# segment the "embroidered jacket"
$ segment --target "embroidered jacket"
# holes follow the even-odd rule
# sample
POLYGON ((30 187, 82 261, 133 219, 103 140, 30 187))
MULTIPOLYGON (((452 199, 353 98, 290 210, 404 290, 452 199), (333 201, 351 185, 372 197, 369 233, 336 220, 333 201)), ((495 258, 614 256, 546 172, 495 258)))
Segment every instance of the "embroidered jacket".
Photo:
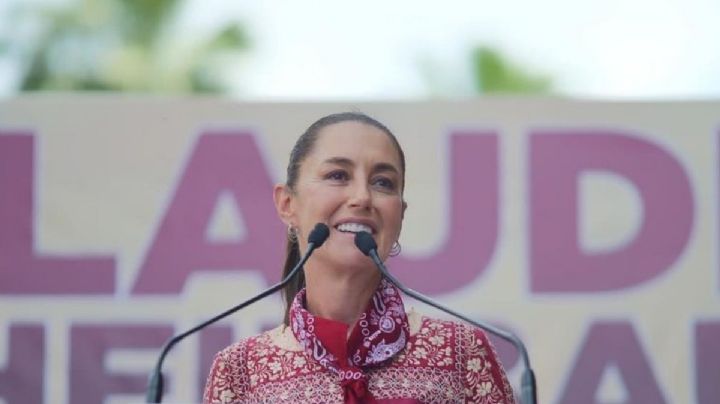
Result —
MULTIPOLYGON (((368 369, 368 389, 379 403, 475 403, 490 404, 515 402, 512 390, 496 354, 483 331, 465 324, 428 318, 411 311, 408 316, 410 334, 405 348, 388 363, 368 369)), ((234 344, 217 354, 206 385, 203 402, 212 403, 343 403, 344 395, 336 374, 323 367, 307 354, 288 326, 282 326, 234 344)))

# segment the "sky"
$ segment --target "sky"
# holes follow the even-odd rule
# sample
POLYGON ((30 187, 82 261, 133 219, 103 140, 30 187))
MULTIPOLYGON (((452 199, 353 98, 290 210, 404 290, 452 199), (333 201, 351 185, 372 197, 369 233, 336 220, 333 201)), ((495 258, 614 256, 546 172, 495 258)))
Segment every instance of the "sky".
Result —
MULTIPOLYGON (((516 0, 495 1, 447 0, 440 2, 367 0, 361 3, 341 0, 279 0, 259 1, 189 0, 180 11, 178 26, 185 35, 202 35, 223 22, 238 21, 245 25, 252 39, 252 51, 232 66, 234 97, 249 100, 401 100, 437 98, 464 98, 474 96, 470 59, 471 51, 475 46, 492 46, 528 70, 550 76, 558 93, 570 97, 596 99, 719 99, 720 92, 720 0, 548 0, 544 1, 516 0)), ((0 95, 8 95, 13 91, 7 82, 0 85, 0 95)), ((12 76, 12 71, 0 63, 0 75, 12 76)))

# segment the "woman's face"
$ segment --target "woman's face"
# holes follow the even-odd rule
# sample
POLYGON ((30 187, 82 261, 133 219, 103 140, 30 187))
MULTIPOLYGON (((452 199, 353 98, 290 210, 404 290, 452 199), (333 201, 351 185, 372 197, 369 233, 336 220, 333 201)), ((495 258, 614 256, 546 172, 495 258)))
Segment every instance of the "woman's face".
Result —
POLYGON ((338 268, 349 267, 365 267, 373 263, 357 249, 354 243, 355 233, 362 230, 370 232, 378 245, 378 252, 383 259, 387 258, 392 245, 399 238, 405 205, 402 196, 402 175, 399 154, 388 135, 375 127, 360 122, 348 121, 327 126, 320 131, 312 150, 301 163, 298 179, 293 193, 283 186, 276 190, 276 203, 283 220, 299 230, 298 237, 301 251, 305 251, 308 234, 319 221, 330 227, 330 236, 323 246, 313 254, 313 262, 338 268))

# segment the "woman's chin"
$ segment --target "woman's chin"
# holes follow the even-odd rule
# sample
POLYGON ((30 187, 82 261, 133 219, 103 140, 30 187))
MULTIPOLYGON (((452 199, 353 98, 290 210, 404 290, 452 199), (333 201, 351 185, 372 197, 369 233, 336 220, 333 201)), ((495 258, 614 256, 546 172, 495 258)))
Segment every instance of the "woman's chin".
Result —
POLYGON ((324 254, 320 254, 320 251, 317 252, 317 257, 313 256, 317 261, 321 261, 324 265, 340 271, 371 270, 377 269, 370 258, 366 256, 359 250, 353 246, 333 246, 335 247, 328 251, 323 251, 324 254))
POLYGON ((363 270, 374 269, 375 266, 370 257, 364 255, 357 247, 354 242, 354 233, 344 233, 336 230, 332 232, 330 237, 324 245, 314 253, 313 260, 322 261, 324 265, 335 267, 340 270, 363 269, 363 270))
POLYGON ((357 248, 351 249, 343 249, 342 251, 338 251, 337 260, 340 266, 344 268, 348 268, 375 269, 375 266, 373 262, 369 257, 365 255, 357 248))

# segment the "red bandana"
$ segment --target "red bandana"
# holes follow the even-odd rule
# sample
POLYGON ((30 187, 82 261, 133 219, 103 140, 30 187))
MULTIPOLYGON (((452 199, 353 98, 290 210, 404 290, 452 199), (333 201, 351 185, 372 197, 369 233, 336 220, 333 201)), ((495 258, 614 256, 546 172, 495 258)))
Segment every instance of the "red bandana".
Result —
POLYGON ((383 364, 404 349, 409 335, 409 326, 403 303, 398 290, 388 280, 382 279, 366 310, 361 314, 349 337, 345 340, 347 328, 344 324, 314 316, 304 308, 306 290, 302 289, 295 297, 290 309, 290 319, 292 332, 307 353, 315 359, 318 363, 338 376, 343 389, 346 403, 375 402, 367 388, 367 379, 365 372, 367 367, 383 364))

